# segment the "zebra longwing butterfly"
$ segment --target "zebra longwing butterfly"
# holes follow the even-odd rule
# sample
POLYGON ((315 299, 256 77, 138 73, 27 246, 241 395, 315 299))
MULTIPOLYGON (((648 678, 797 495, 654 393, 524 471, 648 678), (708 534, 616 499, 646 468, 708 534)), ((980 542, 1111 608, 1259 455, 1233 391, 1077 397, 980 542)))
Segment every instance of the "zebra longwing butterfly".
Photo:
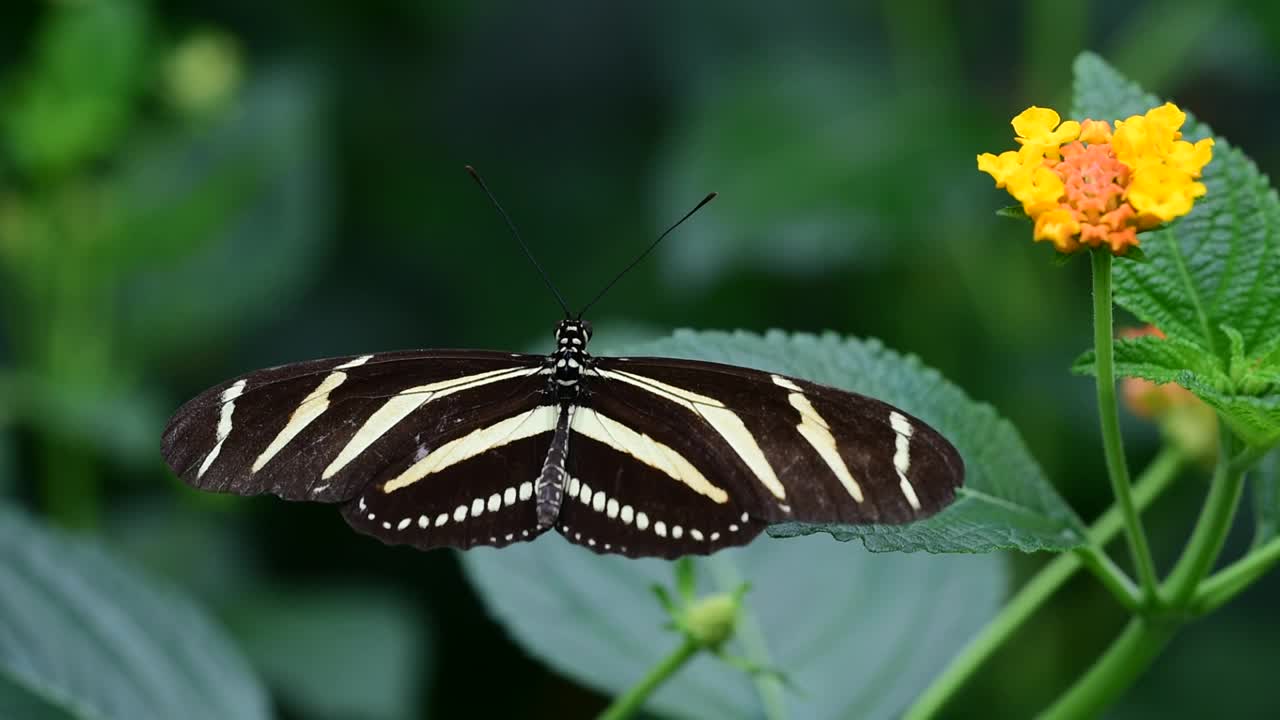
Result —
POLYGON ((209 389, 178 409, 164 433, 162 455, 184 481, 205 490, 338 504, 352 528, 391 544, 408 544, 418 548, 496 546, 534 539, 551 528, 595 552, 673 558, 747 543, 772 522, 901 524, 931 515, 951 502, 963 479, 963 461, 953 446, 927 424, 879 400, 795 378, 717 363, 645 357, 594 357, 587 352, 592 325, 568 315, 555 330, 555 350, 547 356, 471 350, 434 350, 391 352, 296 363, 252 372, 209 389))

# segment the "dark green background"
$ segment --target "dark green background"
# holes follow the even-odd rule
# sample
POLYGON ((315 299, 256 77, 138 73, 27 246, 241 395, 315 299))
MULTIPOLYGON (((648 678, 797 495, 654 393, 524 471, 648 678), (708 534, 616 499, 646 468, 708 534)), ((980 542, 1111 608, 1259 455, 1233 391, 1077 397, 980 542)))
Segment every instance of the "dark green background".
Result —
MULTIPOLYGON (((1015 422, 1061 492, 1089 519, 1109 503, 1089 382, 1065 371, 1090 338, 1086 265, 1052 266, 1050 248, 1030 243, 1030 227, 992 214, 1010 200, 974 169, 974 154, 1012 148, 1009 118, 1030 104, 1067 107, 1070 63, 1078 50, 1093 49, 1150 90, 1177 101, 1273 171, 1280 159, 1273 117, 1280 104, 1280 11, 1271 2, 727 3, 189 2, 123 3, 74 33, 56 30, 85 2, 8 2, 0 13, 0 491, 57 523, 88 530, 189 589, 250 645, 280 621, 288 597, 333 592, 334 617, 371 602, 390 636, 404 638, 413 687, 367 717, 588 716, 605 702, 533 663, 485 617, 450 553, 389 549, 349 531, 332 508, 202 496, 184 489, 161 464, 157 445, 166 414, 200 389, 252 368, 316 357, 409 347, 547 348, 558 307, 461 167, 480 168, 571 305, 581 305, 667 225, 711 189, 722 194, 592 310, 600 347, 689 327, 841 331, 915 354, 1015 422), (194 81, 173 78, 174 54, 213 39, 225 52, 194 64, 197 77, 232 70, 227 92, 191 105, 179 101, 194 81)), ((1123 717, 1265 714, 1280 646, 1274 611, 1280 585, 1273 579, 1185 634, 1125 701, 1123 717)), ((1040 707, 1104 646, 1124 618, 1105 593, 1086 580, 1072 584, 959 698, 966 715, 1020 717, 1040 707)), ((1166 562, 1179 547, 1202 495, 1203 481, 1190 476, 1151 516, 1156 555, 1166 562)), ((314 648, 350 683, 375 671, 339 633, 314 648)), ((1159 442, 1155 428, 1128 417, 1131 462, 1139 468, 1159 442)), ((284 717, 307 717, 313 710, 286 692, 277 695, 284 717)), ((1010 558, 1023 576, 1044 558, 1010 558)))

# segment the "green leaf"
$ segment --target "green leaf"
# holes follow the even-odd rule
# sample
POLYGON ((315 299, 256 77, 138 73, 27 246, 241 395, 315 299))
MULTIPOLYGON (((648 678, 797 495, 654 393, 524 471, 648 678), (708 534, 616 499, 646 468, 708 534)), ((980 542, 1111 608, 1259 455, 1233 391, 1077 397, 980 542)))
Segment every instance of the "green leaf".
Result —
POLYGON ((184 597, 149 580, 92 543, 44 528, 14 508, 0 506, 0 673, 35 696, 53 699, 78 717, 127 720, 212 719, 233 718, 252 720, 270 716, 268 699, 245 662, 211 621, 184 597))
POLYGON ((71 708, 61 703, 57 698, 41 695, 35 690, 9 674, 4 668, 0 668, 0 718, 8 718, 26 720, 77 720, 77 716, 71 708))
MULTIPOLYGON (((1226 362, 1230 346, 1220 326, 1228 324, 1240 331, 1246 354, 1251 356, 1280 335, 1280 200, 1253 162, 1223 139, 1215 137, 1214 160, 1206 167, 1203 180, 1209 190, 1189 215, 1168 227, 1143 236, 1150 264, 1117 264, 1115 289, 1117 302, 1145 321, 1157 325, 1167 336, 1192 342, 1226 362)), ((1158 98, 1143 92, 1095 55, 1085 53, 1076 61, 1075 116, 1111 120, 1141 113, 1162 103, 1158 98)), ((1183 129, 1184 138, 1193 141, 1213 135, 1211 130, 1189 114, 1183 129)))
POLYGON ((1252 475, 1254 489, 1255 532, 1254 545, 1259 546, 1280 534, 1280 450, 1272 452, 1261 461, 1252 475))
POLYGON ((1261 448, 1270 447, 1280 442, 1280 393, 1256 397, 1225 392, 1200 376, 1188 371, 1178 377, 1177 382, 1188 389, 1214 408, 1237 435, 1248 444, 1261 448))
MULTIPOLYGON (((0 497, 6 497, 16 489, 16 457, 12 433, 8 431, 3 415, 3 409, 0 407, 0 497)), ((0 390, 4 382, 0 379, 0 390)))
POLYGON ((786 524, 771 526, 768 532, 778 538, 826 531, 841 541, 859 538, 873 551, 985 552, 1000 549, 1063 551, 1083 543, 1083 524, 1050 485, 1011 424, 999 417, 989 406, 973 402, 959 389, 913 357, 903 357, 878 343, 834 336, 790 335, 775 331, 765 336, 743 333, 679 331, 670 338, 623 349, 619 354, 677 357, 723 362, 794 376, 876 397, 899 407, 933 425, 957 447, 965 461, 966 481, 955 504, 932 518, 905 526, 786 524))
MULTIPOLYGON (((731 592, 747 579, 753 588, 743 597, 737 637, 726 644, 724 652, 784 673, 794 692, 765 672, 754 679, 709 654, 699 655, 654 694, 646 708, 653 713, 678 718, 761 718, 763 703, 782 704, 793 718, 893 718, 997 610, 1007 584, 1005 559, 997 555, 973 556, 887 555, 854 552, 821 536, 774 542, 762 537, 748 546, 697 559, 700 592, 731 592)), ((679 644, 679 635, 659 630, 669 618, 649 591, 650 585, 670 583, 671 567, 666 561, 597 555, 554 536, 496 551, 482 547, 461 554, 465 570, 491 612, 525 649, 555 669, 598 691, 618 695, 679 644)))
POLYGON ((8 154, 23 169, 35 174, 62 173, 113 149, 131 125, 135 96, 141 88, 146 55, 148 17, 137 0, 116 0, 112 2, 55 3, 47 7, 47 22, 41 29, 35 43, 35 59, 20 80, 16 96, 1 112, 8 154))
MULTIPOLYGON (((1178 382, 1179 378, 1188 371, 1205 378, 1207 382, 1226 382, 1227 378, 1213 358, 1207 355, 1196 345, 1177 339, 1164 339, 1154 336, 1117 339, 1114 346, 1114 360, 1118 376, 1137 377, 1159 383, 1178 382)), ((1081 355, 1073 365, 1072 372, 1083 375, 1094 375, 1096 371, 1094 351, 1090 350, 1081 355)))
POLYGON ((1007 218, 1028 221, 1032 220, 1021 205, 1011 205, 999 209, 995 212, 997 216, 1007 218))
POLYGON ((244 650, 283 703, 301 717, 317 719, 398 720, 419 717, 418 700, 426 695, 424 688, 430 676, 426 653, 430 641, 413 607, 399 594, 375 588, 353 587, 318 587, 301 590, 259 592, 242 599, 229 613, 229 623, 244 650))
MULTIPOLYGON (((1115 301, 1144 321, 1156 325, 1173 341, 1180 343, 1181 365, 1164 365, 1162 371, 1187 370, 1176 380, 1211 404, 1235 432, 1252 444, 1280 441, 1280 388, 1273 387, 1272 379, 1280 376, 1280 364, 1274 361, 1280 330, 1280 198, 1250 159, 1221 138, 1215 138, 1214 159, 1205 169, 1203 180, 1208 190, 1188 216, 1160 230, 1143 234, 1148 263, 1124 263, 1115 265, 1115 301), (1188 357, 1187 347, 1194 347, 1199 357, 1188 357)), ((1074 116, 1108 120, 1121 119, 1157 106, 1162 102, 1133 84, 1095 55, 1084 53, 1076 60, 1074 116)), ((1189 115, 1182 134, 1191 141, 1213 135, 1210 129, 1189 115)), ((1131 368, 1117 368, 1122 375, 1131 368)))

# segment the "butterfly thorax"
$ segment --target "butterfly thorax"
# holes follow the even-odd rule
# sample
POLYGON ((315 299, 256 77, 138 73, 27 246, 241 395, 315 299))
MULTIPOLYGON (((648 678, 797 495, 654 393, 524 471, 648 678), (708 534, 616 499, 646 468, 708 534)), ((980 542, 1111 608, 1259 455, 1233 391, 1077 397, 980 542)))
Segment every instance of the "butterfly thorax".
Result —
POLYGON ((585 350, 591 335, 591 327, 589 322, 577 320, 563 320, 557 326, 555 335, 556 339, 556 348, 548 357, 547 362, 551 370, 548 381, 548 394, 561 404, 570 404, 578 398, 581 392, 581 381, 583 370, 590 367, 591 357, 585 350))

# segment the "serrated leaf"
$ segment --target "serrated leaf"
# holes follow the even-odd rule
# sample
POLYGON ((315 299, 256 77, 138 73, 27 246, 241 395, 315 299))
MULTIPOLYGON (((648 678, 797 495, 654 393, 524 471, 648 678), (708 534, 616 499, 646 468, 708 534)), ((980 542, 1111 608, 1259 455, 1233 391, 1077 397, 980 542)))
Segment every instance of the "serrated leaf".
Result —
POLYGON ((49 698, 78 717, 97 720, 254 719, 270 717, 268 699, 245 662, 204 614, 176 592, 161 588, 92 543, 44 528, 14 508, 0 506, 0 673, 35 696, 49 698))
MULTIPOLYGON (((1211 382, 1215 380, 1225 382, 1228 378, 1219 369, 1214 358, 1205 354, 1198 346, 1174 338, 1164 339, 1154 336, 1116 339, 1114 347, 1114 361, 1118 375, 1128 377, 1138 377, 1158 383, 1178 382, 1184 372, 1190 371, 1211 382)), ((1092 375, 1096 373, 1094 350, 1082 354, 1072 366, 1072 372, 1084 375, 1092 375)))
MULTIPOLYGON (((1246 357, 1255 357, 1280 335, 1280 200, 1253 162, 1223 139, 1215 137, 1214 158, 1205 169, 1203 180, 1208 190, 1188 216, 1166 228, 1143 235, 1143 245, 1151 262, 1143 264, 1120 263, 1115 266, 1115 295, 1117 303, 1170 336, 1196 344, 1226 364, 1229 360, 1229 343, 1220 326, 1226 323, 1240 332, 1246 357)), ((1084 53, 1076 60, 1074 116, 1112 120, 1142 113, 1162 102, 1138 88, 1095 55, 1084 53)), ((1193 141, 1213 135, 1210 129, 1189 114, 1183 129, 1184 138, 1193 141)))
MULTIPOLYGON (((1157 326, 1172 340, 1199 348, 1200 357, 1183 356, 1182 365, 1166 364, 1162 370, 1185 369, 1174 378, 1216 409, 1233 431, 1252 444, 1280 442, 1280 388, 1269 387, 1280 369, 1269 366, 1280 335, 1280 199, 1250 159, 1221 138, 1215 138, 1214 159, 1205 169, 1203 180, 1208 190, 1189 215, 1165 228, 1143 235, 1150 263, 1115 265, 1115 301, 1145 321, 1157 326)), ((1160 103, 1094 55, 1085 53, 1076 60, 1074 116, 1110 120, 1144 112, 1160 103)), ((1212 135, 1211 130, 1189 115, 1182 131, 1185 138, 1193 141, 1212 135)), ((1119 374, 1130 374, 1136 368, 1118 365, 1119 374)))
POLYGON ((777 538, 826 531, 841 540, 859 538, 872 551, 987 552, 999 549, 1062 551, 1083 543, 1083 525, 1050 484, 1013 427, 989 407, 975 402, 916 358, 900 356, 876 341, 773 332, 765 336, 743 333, 677 331, 671 338, 625 348, 618 354, 664 356, 725 362, 793 376, 876 397, 899 407, 933 425, 956 446, 965 461, 966 481, 955 504, 935 517, 905 526, 784 524, 770 527, 768 532, 777 538))
POLYGON ((1177 382, 1188 389, 1214 408, 1237 435, 1247 443, 1256 447, 1265 448, 1280 443, 1280 394, 1274 393, 1263 396, 1236 395, 1223 391, 1202 377, 1188 371, 1178 377, 1177 382))
POLYGON ((416 704, 425 694, 423 686, 430 673, 425 650, 431 643, 415 609, 402 597, 393 592, 367 587, 319 587, 302 590, 258 592, 244 597, 228 613, 230 626, 248 656, 285 706, 307 719, 405 720, 421 716, 416 704))
MULTIPOLYGON (((997 611, 1007 580, 1004 557, 992 556, 878 555, 853 551, 826 538, 810 537, 781 542, 760 538, 749 546, 697 559, 701 593, 730 591, 749 580, 738 636, 724 647, 728 653, 783 672, 795 691, 765 674, 756 680, 708 654, 699 655, 654 694, 645 709, 669 718, 761 718, 765 703, 782 703, 791 718, 894 718, 977 630, 997 611)), ((476 548, 461 555, 465 570, 491 612, 524 648, 557 670, 604 693, 616 694, 631 686, 680 643, 677 634, 659 630, 669 620, 648 587, 671 584, 672 571, 669 562, 595 555, 554 536, 500 550, 476 548)))
POLYGON ((1252 474, 1254 489, 1255 534, 1254 541, 1255 547, 1280 535, 1280 450, 1272 452, 1262 460, 1252 474))

